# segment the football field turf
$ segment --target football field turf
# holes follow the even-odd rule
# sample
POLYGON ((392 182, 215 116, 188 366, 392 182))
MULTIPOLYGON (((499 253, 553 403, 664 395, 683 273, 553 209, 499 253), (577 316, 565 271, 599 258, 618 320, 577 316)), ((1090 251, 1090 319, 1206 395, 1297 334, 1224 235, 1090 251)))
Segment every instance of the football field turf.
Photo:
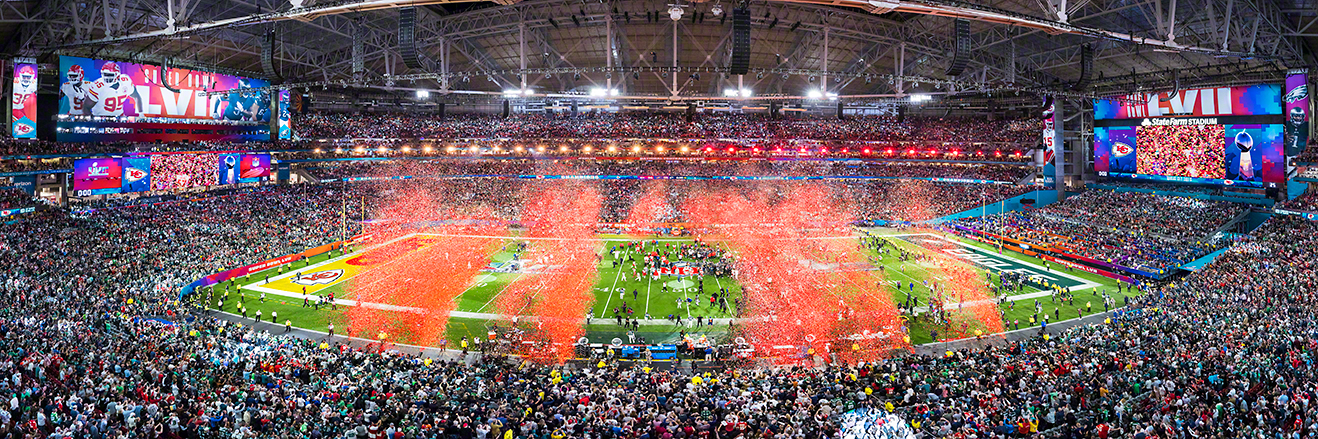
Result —
MULTIPOLYGON (((625 336, 626 330, 616 324, 614 309, 625 315, 626 306, 634 309, 630 317, 639 320, 642 328, 636 334, 652 342, 673 340, 681 330, 720 334, 726 333, 741 292, 740 285, 730 277, 702 276, 636 277, 628 262, 615 268, 612 248, 645 239, 645 253, 695 241, 689 238, 600 235, 598 246, 599 261, 593 302, 584 307, 591 317, 587 325, 587 336, 597 342, 625 336), (727 310, 709 304, 710 294, 726 290, 727 310), (696 319, 718 319, 715 325, 693 328, 690 323, 696 319), (684 324, 680 327, 669 316, 681 316, 684 324)), ((232 284, 218 286, 217 292, 230 291, 223 310, 237 313, 236 303, 242 301, 251 315, 260 308, 269 322, 269 312, 279 312, 279 322, 291 320, 294 326, 322 331, 333 321, 339 334, 349 325, 343 310, 353 306, 391 307, 395 304, 358 304, 352 294, 352 283, 361 273, 390 263, 370 257, 372 249, 357 249, 352 253, 312 259, 241 279, 232 284), (303 307, 303 287, 309 296, 334 294, 338 309, 303 307), (262 292, 267 295, 264 304, 259 298, 262 292)), ((1102 308, 1097 292, 1105 290, 1111 293, 1116 281, 1083 272, 1061 272, 1044 268, 1042 261, 1020 254, 1001 254, 986 245, 944 234, 886 229, 867 229, 869 233, 885 238, 893 246, 912 252, 941 252, 972 264, 976 273, 1011 271, 1046 280, 1048 285, 1071 288, 1076 294, 1075 306, 1051 302, 1051 292, 1032 287, 1007 293, 1011 300, 1022 302, 1014 307, 1003 306, 1008 321, 1021 320, 1024 328, 1034 310, 1034 300, 1041 300, 1048 315, 1058 310, 1065 319, 1075 317, 1077 309, 1092 303, 1102 308)), ((515 243, 520 241, 534 247, 536 241, 510 236, 490 244, 488 263, 457 297, 448 330, 448 339, 455 340, 464 336, 484 336, 487 326, 500 320, 497 298, 514 283, 526 281, 547 267, 538 267, 528 261, 514 261, 515 243)), ((873 270, 876 287, 888 292, 898 304, 906 298, 912 284, 922 306, 928 304, 928 291, 923 282, 946 282, 930 262, 898 261, 890 254, 882 256, 869 250, 873 264, 884 269, 873 270), (904 286, 899 291, 895 285, 899 281, 904 286)), ((440 239, 490 239, 418 234, 401 238, 414 248, 430 245, 440 239)), ((911 331, 912 343, 930 342, 928 329, 915 323, 911 331)), ((626 262, 632 256, 625 252, 618 255, 626 262)))

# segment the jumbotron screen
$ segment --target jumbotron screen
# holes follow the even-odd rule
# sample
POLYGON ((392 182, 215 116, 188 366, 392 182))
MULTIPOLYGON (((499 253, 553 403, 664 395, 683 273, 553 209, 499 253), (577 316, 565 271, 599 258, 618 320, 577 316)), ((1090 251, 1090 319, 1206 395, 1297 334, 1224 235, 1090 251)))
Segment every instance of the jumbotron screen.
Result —
POLYGON ((1130 179, 1261 188, 1278 186, 1285 182, 1284 125, 1279 84, 1194 90, 1149 95, 1133 100, 1134 104, 1103 100, 1095 101, 1094 166, 1099 176, 1130 179))

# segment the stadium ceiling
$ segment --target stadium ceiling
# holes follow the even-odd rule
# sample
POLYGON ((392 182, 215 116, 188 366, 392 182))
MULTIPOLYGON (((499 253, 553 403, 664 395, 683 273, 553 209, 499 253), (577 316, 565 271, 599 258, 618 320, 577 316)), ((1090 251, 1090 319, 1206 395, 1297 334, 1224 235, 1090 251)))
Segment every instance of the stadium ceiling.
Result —
POLYGON ((275 69, 286 82, 348 88, 367 86, 400 95, 411 88, 497 94, 524 86, 538 94, 586 94, 611 87, 628 96, 722 97, 727 89, 747 88, 758 98, 805 95, 812 90, 875 98, 920 92, 981 97, 992 90, 1069 91, 1080 76, 1081 45, 1093 46, 1095 72, 1085 93, 1104 94, 1175 87, 1277 80, 1285 69, 1318 65, 1313 49, 1318 41, 1318 0, 990 0, 979 5, 955 0, 894 1, 806 0, 750 2, 752 30, 751 74, 739 78, 725 73, 731 50, 731 10, 736 4, 723 0, 684 1, 681 21, 668 18, 669 0, 538 0, 483 2, 440 0, 392 1, 303 1, 299 8, 286 1, 248 0, 37 0, 0 2, 0 35, 6 56, 34 56, 49 64, 60 54, 209 68, 262 77, 261 42, 264 32, 276 30, 275 69), (427 67, 413 70, 405 66, 398 45, 398 6, 418 8, 416 40, 427 67), (951 79, 943 74, 951 58, 953 17, 972 19, 972 53, 967 71, 951 79), (354 39, 365 71, 353 73, 354 39))

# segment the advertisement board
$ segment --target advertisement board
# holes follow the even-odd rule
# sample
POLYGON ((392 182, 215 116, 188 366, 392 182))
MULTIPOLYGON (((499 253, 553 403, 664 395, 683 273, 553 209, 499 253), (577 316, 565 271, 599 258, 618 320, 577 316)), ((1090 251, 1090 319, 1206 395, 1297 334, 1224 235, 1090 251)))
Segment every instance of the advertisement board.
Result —
POLYGON ((1285 81, 1285 93, 1282 98, 1286 118, 1285 131, 1286 140, 1285 145, 1286 155, 1293 157, 1299 155, 1305 148, 1310 136, 1310 120, 1312 111, 1307 83, 1307 70, 1297 70, 1289 73, 1285 81))
POLYGON ((121 159, 123 174, 122 193, 150 191, 151 187, 151 157, 126 157, 121 159))
POLYGON ((290 94, 289 90, 280 90, 278 93, 277 110, 277 140, 292 140, 290 105, 290 94))
POLYGON ((116 158, 104 157, 106 158, 97 158, 79 159, 74 161, 73 183, 73 191, 76 196, 85 196, 117 193, 121 191, 122 183, 122 172, 120 159, 116 158))
POLYGON ((244 183, 248 183, 264 181, 270 177, 271 171, 271 156, 268 154, 244 154, 241 159, 239 169, 239 182, 244 183))
POLYGON ((35 60, 19 58, 14 61, 11 107, 11 134, 14 139, 35 139, 37 127, 37 88, 38 84, 37 67, 35 60))

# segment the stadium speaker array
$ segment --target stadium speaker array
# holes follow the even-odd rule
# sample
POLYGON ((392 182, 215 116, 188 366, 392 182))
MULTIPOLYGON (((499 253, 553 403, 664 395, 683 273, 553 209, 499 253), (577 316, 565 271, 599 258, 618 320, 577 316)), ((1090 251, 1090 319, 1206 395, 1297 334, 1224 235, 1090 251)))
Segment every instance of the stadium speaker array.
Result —
POLYGON ((445 117, 446 109, 446 104, 442 102, 437 105, 438 118, 442 121, 445 117))
POLYGON ((508 100, 504 100, 503 102, 502 117, 507 119, 510 115, 510 101, 508 100))
POLYGON ((399 51, 401 57, 407 67, 413 69, 421 69, 423 66, 416 48, 415 37, 415 33, 416 11, 415 7, 399 8, 399 27, 398 31, 399 51))
POLYGON ((354 78, 359 78, 365 72, 364 59, 365 51, 364 42, 366 38, 361 28, 356 29, 357 36, 353 40, 351 50, 352 61, 351 68, 351 72, 354 78))
POLYGON ((898 106, 897 113, 897 123, 901 124, 905 122, 906 118, 906 111, 907 107, 903 105, 904 106, 898 106))
POLYGON ((274 56, 274 52, 276 37, 276 30, 272 28, 267 31, 262 39, 262 51, 261 62, 264 73, 271 78, 277 80, 282 79, 281 75, 275 70, 274 56))
POLYGON ((1086 43, 1081 46, 1080 75, 1073 88, 1076 90, 1084 90, 1089 84, 1094 69, 1093 64, 1093 52, 1091 44, 1086 43))
POLYGON ((954 20, 954 35, 955 45, 952 60, 945 72, 945 76, 958 76, 964 71, 968 64, 968 60, 971 53, 970 25, 969 20, 961 19, 954 20))
POLYGON ((736 75, 744 75, 749 72, 750 54, 751 50, 750 21, 750 11, 746 8, 733 8, 732 50, 731 60, 729 68, 731 74, 736 75))
POLYGON ((841 120, 845 119, 844 114, 844 107, 843 102, 839 101, 837 104, 837 117, 840 121, 841 120))
POLYGON ((769 112, 770 111, 771 118, 775 119, 779 119, 781 114, 780 111, 780 105, 776 101, 770 104, 769 112))
POLYGON ((687 123, 694 122, 696 111, 696 104, 692 103, 687 105, 686 114, 687 123))
POLYGON ((172 86, 168 80, 168 73, 170 61, 167 57, 162 63, 159 72, 159 83, 165 88, 170 91, 174 93, 180 93, 180 91, 172 86))

